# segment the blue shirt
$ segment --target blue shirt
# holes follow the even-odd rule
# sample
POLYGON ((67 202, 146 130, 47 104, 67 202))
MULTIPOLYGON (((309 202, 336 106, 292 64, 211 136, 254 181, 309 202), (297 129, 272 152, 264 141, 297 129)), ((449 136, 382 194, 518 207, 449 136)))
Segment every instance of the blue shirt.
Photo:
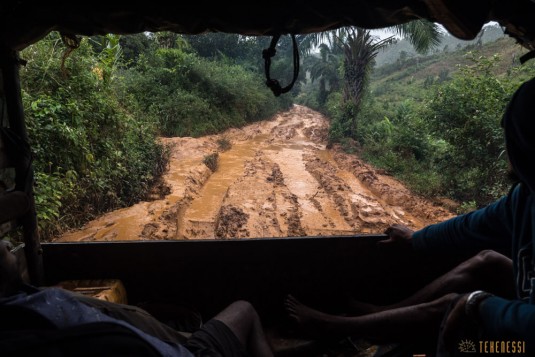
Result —
POLYGON ((523 184, 519 184, 509 194, 491 205, 476 211, 456 217, 441 223, 429 226, 413 234, 413 247, 418 251, 429 252, 458 251, 464 249, 491 249, 503 251, 505 249, 511 252, 518 299, 512 301, 497 297, 492 297, 484 300, 479 307, 482 330, 487 334, 501 340, 524 340, 527 346, 535 347, 535 263, 534 259, 535 225, 535 195, 523 184))

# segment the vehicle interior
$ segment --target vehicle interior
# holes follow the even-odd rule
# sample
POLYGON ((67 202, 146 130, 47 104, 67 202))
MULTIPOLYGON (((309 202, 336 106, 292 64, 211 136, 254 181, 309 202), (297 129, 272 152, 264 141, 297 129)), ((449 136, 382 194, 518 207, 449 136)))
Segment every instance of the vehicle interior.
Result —
POLYGON ((61 1, 3 1, 0 5, 0 94, 2 134, 0 142, 0 169, 12 176, 13 185, 0 193, 0 233, 4 235, 16 229, 22 230, 23 244, 13 249, 21 262, 20 268, 28 282, 37 286, 52 286, 64 281, 119 280, 131 305, 156 305, 173 304, 191 308, 207 320, 237 298, 248 300, 257 308, 279 356, 315 356, 325 352, 325 346, 293 335, 282 305, 287 293, 308 298, 308 302, 325 303, 339 294, 350 294, 362 300, 382 304, 403 298, 466 257, 430 259, 408 255, 402 257, 377 248, 377 242, 386 238, 383 234, 367 234, 347 236, 272 239, 268 237, 251 239, 208 240, 51 243, 40 241, 33 192, 34 182, 31 151, 22 103, 19 70, 22 64, 18 53, 56 30, 67 40, 82 36, 168 31, 184 34, 219 32, 256 36, 287 36, 325 31, 348 26, 378 29, 419 19, 426 19, 440 24, 455 37, 468 40, 475 38, 483 26, 490 21, 497 22, 508 36, 530 51, 535 51, 535 3, 531 0, 506 1, 396 0, 381 1, 361 0, 352 2, 290 1, 248 4, 236 2, 199 2, 185 3, 158 0, 147 3, 110 1, 73 4, 61 1), (397 268, 401 265, 409 267, 410 276, 402 275, 397 268))

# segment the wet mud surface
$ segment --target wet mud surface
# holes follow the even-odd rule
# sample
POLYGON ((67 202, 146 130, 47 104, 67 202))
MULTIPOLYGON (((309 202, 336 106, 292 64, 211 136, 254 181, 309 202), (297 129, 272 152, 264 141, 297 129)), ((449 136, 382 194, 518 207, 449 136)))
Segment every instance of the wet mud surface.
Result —
POLYGON ((130 207, 111 212, 89 223, 82 229, 57 237, 55 241, 102 241, 200 239, 227 239, 240 238, 321 236, 381 233, 392 223, 402 223, 417 229, 453 216, 447 205, 429 201, 415 195, 393 178, 377 170, 354 155, 345 153, 337 146, 327 149, 328 120, 320 114, 303 106, 295 105, 292 109, 276 116, 272 120, 255 123, 241 129, 231 129, 221 134, 199 138, 163 138, 163 142, 171 146, 171 158, 168 171, 163 178, 164 194, 130 207), (218 152, 218 169, 213 173, 203 162, 204 156, 218 152), (223 150, 220 144, 222 139, 231 143, 231 149, 223 150))

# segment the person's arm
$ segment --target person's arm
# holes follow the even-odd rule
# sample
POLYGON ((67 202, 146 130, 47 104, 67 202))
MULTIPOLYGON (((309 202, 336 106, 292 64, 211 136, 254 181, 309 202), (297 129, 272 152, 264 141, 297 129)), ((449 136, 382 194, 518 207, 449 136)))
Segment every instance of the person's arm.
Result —
POLYGON ((379 247, 386 248, 390 247, 391 249, 395 249, 401 251, 406 250, 412 250, 412 236, 414 232, 413 230, 406 226, 401 224, 394 224, 386 229, 384 233, 389 237, 384 240, 379 241, 378 244, 379 247))
POLYGON ((485 249, 510 250, 511 246, 511 239, 505 239, 512 236, 511 226, 512 228, 511 200, 511 196, 507 196, 484 208, 462 215, 455 217, 444 222, 428 226, 412 234, 412 246, 417 251, 434 252, 457 251, 464 248, 471 249, 485 249))
POLYGON ((459 339, 466 338, 462 333, 463 329, 471 325, 476 326, 482 334, 481 340, 515 343, 516 347, 523 349, 521 356, 532 355, 535 351, 535 306, 519 300, 507 300, 482 291, 476 291, 469 294, 459 295, 445 319, 440 338, 443 343, 443 348, 450 351, 455 351, 458 347, 459 339))
POLYGON ((493 296, 485 299, 478 305, 478 323, 489 337, 499 340, 512 341, 525 341, 528 348, 535 349, 535 305, 519 300, 507 300, 503 298, 493 296))

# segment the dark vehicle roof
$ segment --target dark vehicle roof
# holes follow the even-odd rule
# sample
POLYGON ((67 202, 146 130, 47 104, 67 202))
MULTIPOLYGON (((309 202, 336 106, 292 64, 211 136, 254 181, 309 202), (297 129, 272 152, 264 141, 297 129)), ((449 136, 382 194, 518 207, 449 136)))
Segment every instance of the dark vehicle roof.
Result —
POLYGON ((66 34, 77 35, 93 35, 110 33, 127 34, 149 31, 172 31, 184 34, 197 34, 205 32, 221 32, 251 35, 300 34, 316 32, 352 25, 367 28, 383 28, 421 18, 440 23, 453 35, 462 39, 474 39, 485 23, 495 21, 504 27, 507 33, 529 49, 535 48, 535 3, 530 0, 475 0, 471 1, 449 0, 387 0, 325 1, 295 1, 291 0, 260 2, 216 1, 195 1, 187 2, 168 0, 155 0, 143 2, 107 1, 74 2, 70 1, 17 1, 5 0, 0 3, 0 42, 10 49, 20 50, 37 41, 53 30, 66 34))

